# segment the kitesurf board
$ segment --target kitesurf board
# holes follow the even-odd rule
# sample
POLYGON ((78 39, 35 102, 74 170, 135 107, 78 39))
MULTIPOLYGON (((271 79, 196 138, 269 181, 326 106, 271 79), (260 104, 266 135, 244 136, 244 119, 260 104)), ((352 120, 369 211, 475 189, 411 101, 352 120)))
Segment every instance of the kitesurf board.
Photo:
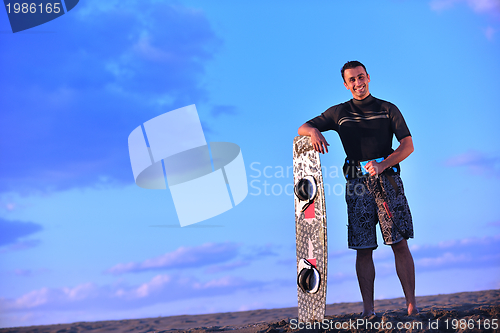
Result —
POLYGON ((298 314, 298 321, 305 322, 321 321, 325 318, 327 276, 327 236, 326 209, 323 180, 319 153, 315 151, 310 142, 310 136, 299 136, 294 138, 293 151, 293 156, 295 215, 297 270, 298 314))

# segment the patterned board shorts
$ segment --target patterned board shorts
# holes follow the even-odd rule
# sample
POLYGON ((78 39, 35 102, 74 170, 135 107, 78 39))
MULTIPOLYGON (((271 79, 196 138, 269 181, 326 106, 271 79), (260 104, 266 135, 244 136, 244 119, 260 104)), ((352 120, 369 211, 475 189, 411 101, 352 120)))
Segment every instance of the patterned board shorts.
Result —
POLYGON ((385 174, 379 175, 381 181, 380 183, 386 195, 385 199, 392 214, 392 220, 388 215, 383 205, 384 199, 380 194, 379 187, 377 187, 377 180, 373 177, 367 177, 349 180, 346 185, 346 199, 348 210, 348 246, 352 249, 362 249, 377 248, 376 224, 380 221, 380 227, 384 241, 384 244, 389 245, 400 242, 404 237, 400 234, 399 229, 403 233, 407 233, 410 238, 413 238, 413 229, 412 218, 404 191, 402 180, 397 174, 391 176, 394 180, 398 188, 398 193, 385 174), (397 223, 396 227, 393 223, 397 223))

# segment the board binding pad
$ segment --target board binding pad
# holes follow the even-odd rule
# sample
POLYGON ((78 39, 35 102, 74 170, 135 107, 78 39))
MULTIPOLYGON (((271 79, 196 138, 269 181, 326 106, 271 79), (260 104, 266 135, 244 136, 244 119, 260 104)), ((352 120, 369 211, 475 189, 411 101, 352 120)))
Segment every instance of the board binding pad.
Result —
POLYGON ((306 322, 321 321, 325 318, 326 302, 327 270, 327 255, 326 208, 322 173, 319 153, 315 151, 311 144, 309 136, 298 136, 294 138, 293 155, 295 217, 297 268, 298 316, 299 322, 306 322), (305 179, 311 186, 305 185, 301 179, 305 179), (308 193, 310 198, 304 198, 308 193), (307 272, 303 270, 312 270, 307 272))

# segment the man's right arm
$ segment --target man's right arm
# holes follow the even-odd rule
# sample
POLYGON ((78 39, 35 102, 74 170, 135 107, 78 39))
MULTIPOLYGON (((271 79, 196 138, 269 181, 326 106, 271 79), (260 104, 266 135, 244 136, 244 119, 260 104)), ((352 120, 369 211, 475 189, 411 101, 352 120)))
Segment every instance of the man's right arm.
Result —
POLYGON ((318 129, 308 123, 304 123, 303 125, 299 127, 298 132, 299 135, 305 136, 309 136, 311 139, 311 143, 316 151, 320 152, 324 154, 325 152, 328 153, 328 148, 327 148, 329 145, 324 137, 318 129))

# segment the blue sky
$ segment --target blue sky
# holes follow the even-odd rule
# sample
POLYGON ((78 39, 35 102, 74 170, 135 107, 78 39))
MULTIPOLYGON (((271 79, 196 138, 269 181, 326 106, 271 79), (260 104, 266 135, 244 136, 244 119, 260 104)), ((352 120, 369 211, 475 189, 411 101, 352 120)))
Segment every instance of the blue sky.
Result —
MULTIPOLYGON (((55 20, 26 31, 12 34, 5 11, 0 14, 0 127, 0 327, 202 313, 296 306, 294 212, 291 185, 292 141, 300 125, 332 106, 351 98, 340 77, 340 68, 347 60, 361 60, 371 76, 370 90, 374 96, 393 102, 402 112, 413 136, 415 151, 402 165, 402 175, 415 224, 415 239, 410 242, 416 264, 417 295, 423 295, 500 288, 500 220, 497 189, 500 184, 500 153, 497 128, 500 118, 497 100, 500 69, 500 5, 495 0, 363 1, 354 6, 336 1, 318 1, 312 4, 295 1, 254 1, 247 3, 228 1, 114 1, 82 0, 72 11, 55 20), (127 137, 134 128, 157 115, 195 103, 208 141, 235 142, 241 147, 249 184, 249 194, 242 203, 224 214, 181 229, 169 191, 141 189, 135 185, 128 155, 127 137)), ((355 252, 347 249, 347 220, 340 169, 345 155, 336 133, 326 133, 331 152, 321 158, 326 171, 329 254, 328 302, 361 301, 354 270, 355 252)), ((377 274, 375 298, 402 297, 390 249, 381 245, 375 255, 377 274)))

